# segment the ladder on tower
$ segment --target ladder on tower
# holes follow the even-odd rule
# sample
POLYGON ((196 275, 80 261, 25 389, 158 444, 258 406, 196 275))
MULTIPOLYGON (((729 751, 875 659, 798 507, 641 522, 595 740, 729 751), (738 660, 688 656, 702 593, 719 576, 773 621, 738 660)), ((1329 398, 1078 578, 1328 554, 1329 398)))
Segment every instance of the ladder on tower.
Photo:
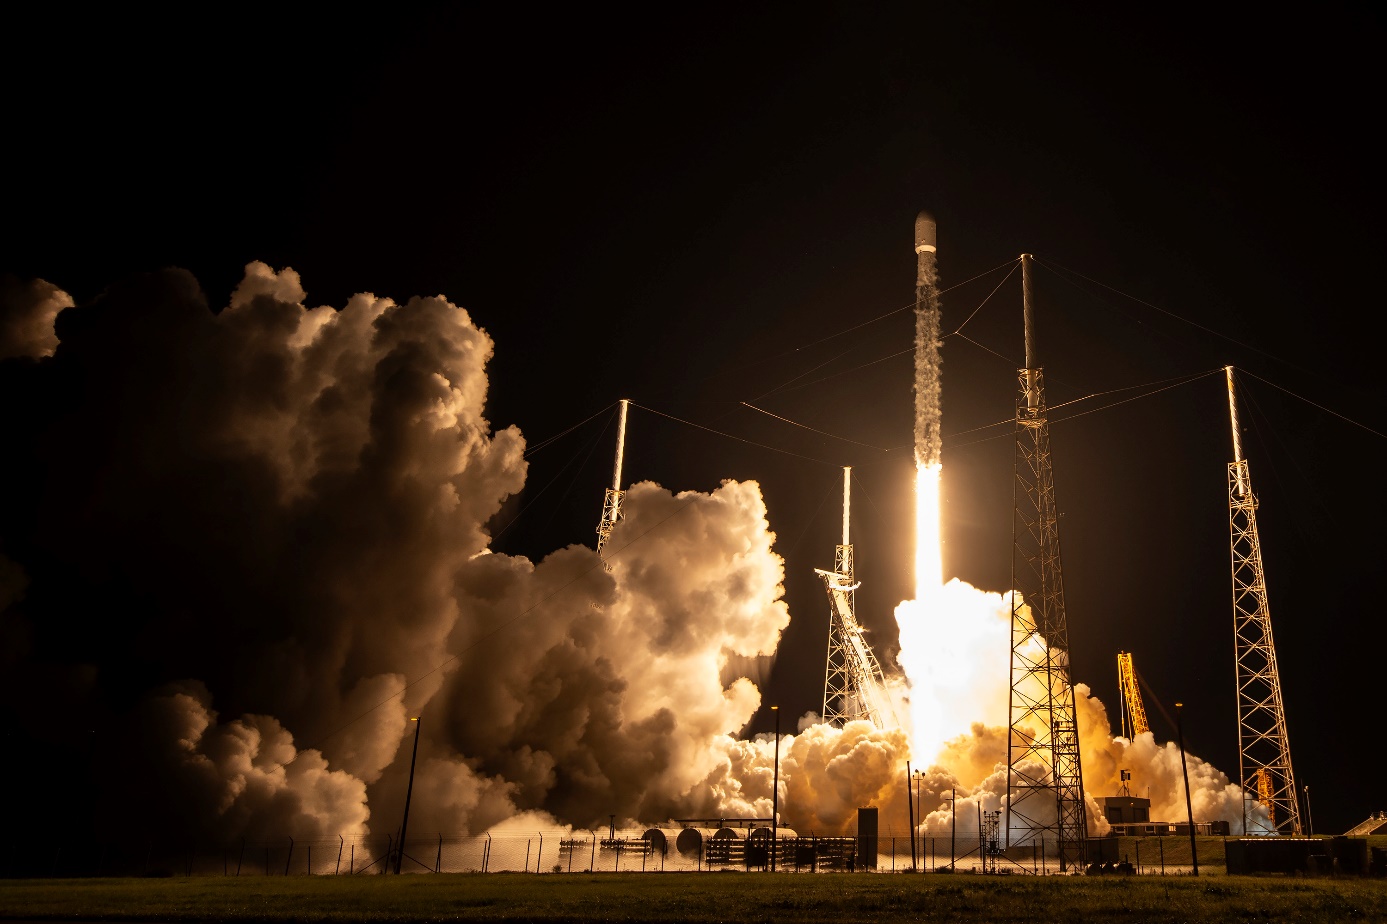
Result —
POLYGON ((1299 801, 1293 772, 1256 517, 1257 501, 1252 489, 1247 461, 1242 452, 1232 365, 1225 367, 1235 460, 1228 465, 1230 533, 1235 649, 1235 675, 1239 729, 1240 781, 1243 792, 1244 833, 1250 833, 1248 803, 1253 797, 1264 806, 1269 821, 1261 833, 1295 835, 1302 834, 1299 801))
POLYGON ((830 600, 830 623, 822 716, 824 722, 841 728, 848 721, 867 720, 883 730, 888 724, 898 724, 887 693, 882 669, 865 636, 865 631, 855 618, 855 591, 860 585, 854 578, 853 548, 849 541, 850 467, 844 468, 843 542, 836 547, 835 566, 832 571, 814 569, 823 578, 830 600))

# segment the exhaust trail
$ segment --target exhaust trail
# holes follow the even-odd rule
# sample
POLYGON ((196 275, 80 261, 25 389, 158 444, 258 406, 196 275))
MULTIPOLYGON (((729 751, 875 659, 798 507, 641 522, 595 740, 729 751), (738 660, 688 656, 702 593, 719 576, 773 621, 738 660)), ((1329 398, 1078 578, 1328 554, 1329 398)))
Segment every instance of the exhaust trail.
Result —
POLYGON ((917 215, 915 226, 915 251, 917 255, 915 358, 915 404, 914 449, 917 468, 916 495, 916 600, 926 601, 936 598, 942 583, 942 545, 940 535, 940 478, 942 462, 941 420, 942 416, 940 339, 941 319, 936 262, 936 226, 932 215, 923 211, 917 215))

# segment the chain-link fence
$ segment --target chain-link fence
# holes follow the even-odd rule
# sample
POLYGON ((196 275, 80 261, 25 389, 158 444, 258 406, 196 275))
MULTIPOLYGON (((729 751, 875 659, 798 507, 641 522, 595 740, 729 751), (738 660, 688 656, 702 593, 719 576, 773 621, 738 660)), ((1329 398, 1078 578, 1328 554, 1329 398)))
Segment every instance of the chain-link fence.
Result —
MULTIPOLYGON (((537 831, 533 834, 459 836, 443 834, 411 835, 403 847, 390 836, 244 840, 229 844, 173 843, 133 839, 56 841, 34 846, 12 842, 0 874, 7 877, 157 876, 347 876, 395 874, 527 872, 531 873, 698 872, 734 869, 791 872, 837 872, 922 873, 975 872, 1047 875, 1075 872, 1145 875, 1189 875, 1193 870, 1189 837, 1113 837, 1089 839, 1086 861, 1061 864, 1054 840, 1007 847, 981 842, 976 834, 924 833, 916 837, 780 837, 773 842, 766 833, 728 829, 665 828, 627 837, 615 832, 537 831)), ((1200 872, 1225 872, 1224 837, 1197 838, 1200 872)))

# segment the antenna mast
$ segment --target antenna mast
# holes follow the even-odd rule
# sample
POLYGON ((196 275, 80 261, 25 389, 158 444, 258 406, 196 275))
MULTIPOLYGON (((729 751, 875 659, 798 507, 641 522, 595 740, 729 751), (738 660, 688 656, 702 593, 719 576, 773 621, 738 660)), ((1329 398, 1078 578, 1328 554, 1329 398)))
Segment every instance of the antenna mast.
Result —
POLYGON ((1015 428, 1010 687, 1006 843, 1031 844, 1056 839, 1061 870, 1085 862, 1087 824, 1074 693, 1071 682, 1067 622, 1065 613, 1058 525, 1042 369, 1037 362, 1032 312, 1031 255, 1021 254, 1026 365, 1019 373, 1020 392, 1015 428))
POLYGON ((824 579, 831 605, 823 709, 823 721, 840 728, 848 721, 869 720, 878 728, 885 728, 885 720, 896 721, 886 690, 882 669, 855 617, 855 591, 860 584, 854 581, 853 547, 849 535, 851 466, 843 468, 843 510, 842 543, 836 546, 834 571, 814 570, 824 579))
POLYGON ((1243 831, 1248 834, 1248 797, 1255 798, 1264 805, 1269 820, 1262 827, 1263 833, 1297 835, 1302 832, 1297 790, 1294 781, 1256 517, 1257 501, 1253 492, 1247 462, 1242 453, 1232 365, 1225 366, 1235 461, 1228 465, 1236 688, 1239 726, 1240 782, 1243 792, 1243 831))
POLYGON ((598 535, 597 550, 601 552, 616 523, 621 517, 621 503, 624 497, 624 492, 621 487, 625 437, 629 403, 629 399, 621 399, 617 443, 614 466, 612 487, 605 492, 602 516, 596 531, 598 535))

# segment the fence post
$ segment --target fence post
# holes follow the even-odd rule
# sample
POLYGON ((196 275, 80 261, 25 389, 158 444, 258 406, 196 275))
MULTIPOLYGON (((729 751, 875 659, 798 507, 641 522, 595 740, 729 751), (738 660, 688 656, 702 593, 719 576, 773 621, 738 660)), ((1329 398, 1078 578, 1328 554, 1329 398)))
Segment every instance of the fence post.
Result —
POLYGON ((536 874, 540 874, 542 871, 542 857, 543 839, 542 832, 538 832, 539 841, 536 856, 536 874))
POLYGON ((1164 876, 1165 874, 1164 853, 1163 848, 1163 838, 1158 838, 1158 845, 1160 857, 1161 875, 1164 876))
POLYGON ((487 842, 484 849, 483 862, 483 867, 482 872, 484 873, 488 872, 489 866, 489 860, 492 842, 492 835, 487 831, 487 842))
POLYGON ((290 864, 294 847, 294 839, 291 837, 288 838, 289 844, 288 854, 286 858, 285 872, 285 876, 289 876, 290 864))
POLYGON ((593 836, 592 843, 592 854, 590 858, 590 865, 589 872, 592 873, 595 867, 595 853, 597 841, 596 831, 592 831, 593 836))
POLYGON ((245 839, 244 836, 241 840, 241 845, 238 857, 238 861, 236 877, 240 877, 245 849, 245 839))
POLYGON ((337 858, 334 872, 334 876, 340 875, 340 862, 344 846, 344 837, 339 834, 339 851, 337 858))
POLYGON ((442 836, 440 831, 438 841, 438 850, 436 858, 435 873, 441 873, 441 858, 442 836))

